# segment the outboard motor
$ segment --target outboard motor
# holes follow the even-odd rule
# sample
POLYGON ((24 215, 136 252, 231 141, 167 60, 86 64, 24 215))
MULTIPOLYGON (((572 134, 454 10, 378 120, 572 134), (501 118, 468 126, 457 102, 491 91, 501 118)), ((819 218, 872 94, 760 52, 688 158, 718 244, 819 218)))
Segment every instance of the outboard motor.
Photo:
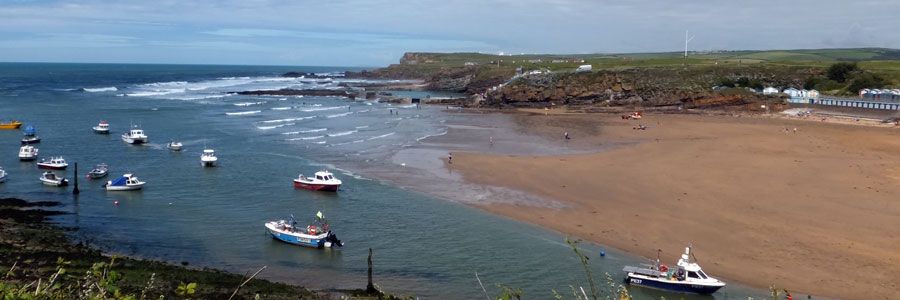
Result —
POLYGON ((342 247, 343 245, 343 243, 336 237, 337 236, 330 231, 329 231, 327 236, 325 240, 332 243, 332 245, 337 245, 338 247, 342 247))

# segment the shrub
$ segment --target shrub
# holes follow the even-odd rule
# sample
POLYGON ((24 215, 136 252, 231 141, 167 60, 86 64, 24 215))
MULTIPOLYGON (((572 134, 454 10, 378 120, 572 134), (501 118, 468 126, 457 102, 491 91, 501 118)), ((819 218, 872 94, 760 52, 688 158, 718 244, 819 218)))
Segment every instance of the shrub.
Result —
POLYGON ((856 63, 836 63, 830 66, 827 72, 828 78, 835 81, 843 83, 850 78, 850 74, 858 69, 856 63))

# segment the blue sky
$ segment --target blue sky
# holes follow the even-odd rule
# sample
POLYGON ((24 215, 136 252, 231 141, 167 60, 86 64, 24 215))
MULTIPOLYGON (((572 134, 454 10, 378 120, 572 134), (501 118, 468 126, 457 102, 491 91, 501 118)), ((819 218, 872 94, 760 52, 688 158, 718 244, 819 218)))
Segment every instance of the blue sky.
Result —
POLYGON ((689 30, 696 36, 689 46, 693 50, 720 50, 879 47, 900 48, 900 1, 771 1, 587 0, 421 0, 417 1, 349 0, 290 0, 110 1, 88 0, 57 1, 0 0, 0 61, 236 64, 352 66, 381 66, 396 62, 407 51, 510 53, 548 53, 567 54, 677 51, 683 49, 684 30, 689 30))

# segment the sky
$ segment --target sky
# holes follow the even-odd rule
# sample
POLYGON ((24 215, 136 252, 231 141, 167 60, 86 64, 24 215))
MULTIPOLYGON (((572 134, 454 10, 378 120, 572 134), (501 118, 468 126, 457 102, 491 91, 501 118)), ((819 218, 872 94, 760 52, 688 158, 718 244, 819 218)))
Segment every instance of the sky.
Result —
POLYGON ((155 63, 198 64, 349 66, 377 67, 397 62, 404 52, 458 52, 554 54, 618 53, 684 51, 685 29, 695 37, 689 44, 690 50, 742 50, 871 47, 900 48, 900 1, 768 0, 746 1, 654 0, 420 0, 416 1, 354 0, 138 0, 101 1, 97 0, 0 0, 0 61, 13 62, 155 63))

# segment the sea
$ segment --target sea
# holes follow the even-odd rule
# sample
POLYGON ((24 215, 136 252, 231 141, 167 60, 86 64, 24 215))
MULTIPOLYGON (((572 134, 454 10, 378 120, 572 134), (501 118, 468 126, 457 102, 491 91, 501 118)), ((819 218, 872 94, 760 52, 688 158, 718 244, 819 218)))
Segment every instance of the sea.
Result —
MULTIPOLYGON (((0 197, 15 197, 33 201, 59 201, 66 214, 53 219, 59 224, 78 228, 72 237, 111 253, 242 273, 268 266, 260 277, 323 290, 365 288, 369 248, 373 251, 374 283, 385 292, 422 299, 477 299, 501 294, 501 285, 522 290, 525 299, 553 299, 553 290, 570 297, 574 289, 590 291, 585 269, 561 233, 484 212, 459 201, 450 201, 417 189, 403 188, 401 179, 366 174, 403 174, 403 169, 387 172, 359 172, 402 164, 392 155, 406 149, 414 149, 444 135, 458 115, 450 115, 446 107, 387 103, 378 99, 350 99, 345 97, 279 96, 241 96, 229 92, 253 90, 304 89, 334 89, 364 80, 341 78, 287 78, 280 75, 290 71, 333 75, 353 68, 333 67, 25 63, 0 63, 0 121, 16 120, 34 126, 42 141, 36 145, 41 157, 63 156, 71 167, 56 173, 77 182, 81 194, 73 195, 73 185, 64 188, 43 186, 38 179, 42 173, 33 162, 20 162, 17 157, 22 130, 0 130, 0 166, 9 173, 8 181, 0 184, 0 197), (333 249, 309 249, 274 241, 265 231, 264 222, 294 218, 302 225, 321 211, 345 246, 333 249), (327 168, 344 182, 339 192, 329 193, 294 188, 291 179, 327 168), (129 172, 147 183, 142 191, 106 192, 101 184, 129 172), (123 143, 119 136, 134 125, 149 135, 150 144, 137 146, 123 143), (110 177, 97 180, 86 179, 84 174, 99 162, 110 165, 110 177), (213 168, 200 167, 200 152, 206 148, 216 150, 220 164, 213 168), (94 134, 90 128, 101 121, 110 123, 110 135, 94 134), (171 140, 184 142, 184 151, 172 152, 164 146, 171 140)), ((652 262, 596 243, 582 242, 577 246, 588 258, 589 269, 604 295, 613 295, 609 283, 623 284, 622 266, 652 262)), ((636 299, 741 299, 766 297, 767 292, 728 281, 729 285, 712 296, 682 295, 636 287, 628 288, 636 299)), ((405 97, 438 97, 447 95, 437 93, 394 91, 405 97)), ((680 253, 667 253, 662 261, 672 266, 680 253)))

